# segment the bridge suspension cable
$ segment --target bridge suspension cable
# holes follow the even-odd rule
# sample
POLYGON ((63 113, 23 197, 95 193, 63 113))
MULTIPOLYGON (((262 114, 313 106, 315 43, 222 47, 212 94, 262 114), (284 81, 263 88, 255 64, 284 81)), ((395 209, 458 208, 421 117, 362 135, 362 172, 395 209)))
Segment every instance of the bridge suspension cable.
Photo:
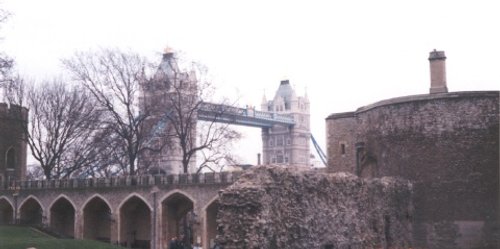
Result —
POLYGON ((326 155, 321 148, 317 142, 312 134, 311 135, 311 139, 313 143, 314 147, 316 150, 321 160, 325 166, 329 166, 327 164, 327 157, 326 155))

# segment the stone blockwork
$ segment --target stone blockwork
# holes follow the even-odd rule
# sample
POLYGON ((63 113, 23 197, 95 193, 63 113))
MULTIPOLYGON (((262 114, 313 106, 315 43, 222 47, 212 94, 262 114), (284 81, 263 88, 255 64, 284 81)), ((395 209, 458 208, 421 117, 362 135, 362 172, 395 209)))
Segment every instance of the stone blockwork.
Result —
POLYGON ((25 178, 26 170, 26 155, 27 145, 25 141, 24 128, 28 121, 28 111, 26 108, 16 105, 9 105, 6 103, 0 103, 0 182, 4 182, 9 179, 14 180, 22 180, 25 178))
POLYGON ((343 173, 333 174, 314 171, 303 171, 292 168, 284 168, 277 166, 261 166, 253 169, 240 177, 236 183, 221 192, 219 199, 218 232, 218 241, 226 249, 260 249, 285 248, 289 249, 318 248, 410 248, 410 227, 412 212, 412 187, 409 182, 393 178, 371 179, 361 179, 351 174, 343 173))
POLYGON ((481 92, 458 92, 431 94, 402 97, 381 101, 371 105, 359 108, 356 112, 333 114, 327 118, 327 136, 329 172, 347 171, 365 177, 397 176, 413 181, 415 189, 414 207, 415 205, 414 240, 416 246, 426 248, 497 248, 499 237, 500 208, 499 177, 499 91, 485 91, 481 92), (344 143, 345 152, 341 147, 344 143))
POLYGON ((215 236, 216 225, 208 221, 215 220, 215 212, 209 212, 210 207, 216 206, 219 191, 230 185, 239 177, 240 173, 234 172, 169 175, 150 175, 92 179, 74 179, 31 181, 18 181, 6 188, 0 187, 0 225, 13 223, 42 226, 60 235, 82 239, 95 239, 137 248, 166 248, 169 240, 173 236, 178 236, 183 232, 179 228, 183 217, 189 212, 192 225, 190 232, 193 241, 202 244, 205 249, 209 248, 209 243, 215 236))

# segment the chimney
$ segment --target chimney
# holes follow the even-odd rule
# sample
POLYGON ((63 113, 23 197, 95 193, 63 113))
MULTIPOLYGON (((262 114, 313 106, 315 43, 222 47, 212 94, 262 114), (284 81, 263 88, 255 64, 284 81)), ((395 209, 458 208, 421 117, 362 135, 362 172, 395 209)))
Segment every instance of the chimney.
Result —
POLYGON ((261 155, 259 152, 257 155, 258 160, 257 161, 257 165, 261 165, 261 155))
POLYGON ((431 94, 436 93, 448 93, 446 78, 446 63, 445 65, 446 57, 444 51, 438 51, 434 50, 430 52, 429 57, 430 67, 431 83, 430 92, 431 94))

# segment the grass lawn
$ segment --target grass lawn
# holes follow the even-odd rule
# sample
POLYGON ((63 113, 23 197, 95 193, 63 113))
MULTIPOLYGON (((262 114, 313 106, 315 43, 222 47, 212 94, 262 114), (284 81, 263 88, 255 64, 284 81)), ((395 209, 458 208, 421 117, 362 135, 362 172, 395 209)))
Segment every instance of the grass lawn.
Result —
POLYGON ((119 249, 123 247, 114 246, 106 243, 96 241, 86 240, 60 239, 53 238, 26 227, 14 226, 0 226, 0 249, 25 249, 31 247, 38 249, 119 249))

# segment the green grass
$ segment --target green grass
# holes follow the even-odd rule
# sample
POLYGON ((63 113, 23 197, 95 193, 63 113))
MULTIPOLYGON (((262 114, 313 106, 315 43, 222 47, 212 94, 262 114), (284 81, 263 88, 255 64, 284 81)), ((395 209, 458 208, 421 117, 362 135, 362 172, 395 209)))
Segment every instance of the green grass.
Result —
POLYGON ((54 238, 38 232, 28 227, 14 226, 0 226, 0 249, 25 249, 30 247, 34 247, 37 249, 124 249, 121 247, 115 246, 105 243, 96 241, 86 240, 60 239, 54 238))

